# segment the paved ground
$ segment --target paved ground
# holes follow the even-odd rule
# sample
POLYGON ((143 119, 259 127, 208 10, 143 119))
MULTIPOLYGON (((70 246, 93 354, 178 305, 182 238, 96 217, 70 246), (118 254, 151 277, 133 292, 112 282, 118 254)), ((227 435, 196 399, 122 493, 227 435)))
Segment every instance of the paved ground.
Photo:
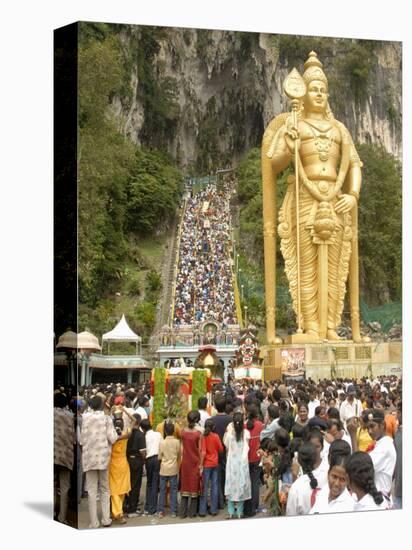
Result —
MULTIPOLYGON (((155 516, 143 516, 127 519, 127 524, 122 525, 113 520, 111 528, 115 528, 128 526, 151 525, 163 525, 180 523, 201 523, 215 521, 226 521, 227 511, 226 510, 220 510, 218 516, 207 515, 204 519, 199 517, 182 519, 180 518, 172 518, 168 509, 166 508, 165 518, 159 518, 155 516)), ((88 510, 87 497, 81 499, 81 502, 79 506, 78 525, 79 529, 83 529, 88 528, 89 521, 88 510)), ((146 480, 144 476, 142 487, 140 500, 142 501, 143 496, 145 493, 146 480)), ((261 512, 254 517, 268 517, 268 514, 261 512)), ((98 512, 100 518, 101 516, 100 507, 98 504, 98 512)))

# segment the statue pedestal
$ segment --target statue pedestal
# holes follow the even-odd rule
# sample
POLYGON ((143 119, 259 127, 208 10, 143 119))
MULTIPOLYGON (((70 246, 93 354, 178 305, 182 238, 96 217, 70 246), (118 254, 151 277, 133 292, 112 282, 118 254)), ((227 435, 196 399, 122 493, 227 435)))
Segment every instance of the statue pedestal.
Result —
POLYGON ((304 333, 297 333, 290 335, 285 338, 285 343, 288 344, 318 344, 322 343, 322 340, 311 335, 304 333))
POLYGON ((305 377, 315 380, 337 378, 357 378, 395 374, 399 376, 402 371, 402 342, 362 343, 356 343, 351 340, 331 341, 326 341, 314 343, 298 342, 294 338, 291 343, 273 344, 261 346, 261 355, 264 359, 264 380, 278 380, 285 376, 289 376, 287 371, 288 357, 293 355, 297 351, 304 355, 304 361, 305 377))

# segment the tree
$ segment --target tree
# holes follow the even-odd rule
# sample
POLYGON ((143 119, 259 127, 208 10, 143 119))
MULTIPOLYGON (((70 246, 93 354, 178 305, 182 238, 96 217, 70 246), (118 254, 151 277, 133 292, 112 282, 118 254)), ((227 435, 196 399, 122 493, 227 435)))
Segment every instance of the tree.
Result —
POLYGON ((399 161, 382 147, 369 145, 358 145, 358 151, 363 163, 363 180, 359 204, 359 249, 362 292, 370 305, 379 305, 387 302, 400 300, 402 292, 402 205, 401 166, 399 161))

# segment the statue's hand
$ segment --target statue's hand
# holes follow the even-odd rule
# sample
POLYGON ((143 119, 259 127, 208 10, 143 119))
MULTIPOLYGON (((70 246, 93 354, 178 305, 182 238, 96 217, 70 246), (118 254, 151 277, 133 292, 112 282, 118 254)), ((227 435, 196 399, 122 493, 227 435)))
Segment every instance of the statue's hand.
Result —
POLYGON ((339 199, 335 206, 335 212, 339 214, 339 213, 343 214, 347 213, 355 207, 357 203, 356 199, 353 195, 343 194, 339 199))
POLYGON ((300 137, 298 128, 290 123, 290 124, 287 125, 285 133, 285 140, 288 147, 291 153, 294 153, 295 149, 295 144, 297 144, 297 147, 299 151, 300 145, 300 137))

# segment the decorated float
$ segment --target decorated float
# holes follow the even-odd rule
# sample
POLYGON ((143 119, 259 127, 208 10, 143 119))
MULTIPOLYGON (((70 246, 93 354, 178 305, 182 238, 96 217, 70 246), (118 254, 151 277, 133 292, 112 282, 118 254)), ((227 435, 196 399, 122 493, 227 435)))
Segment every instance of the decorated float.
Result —
POLYGON ((236 354, 236 365, 233 370, 233 373, 235 380, 262 380, 262 368, 259 363, 259 350, 257 334, 257 330, 252 324, 241 332, 238 350, 236 354))
POLYGON ((186 425, 187 413, 193 409, 197 409, 198 399, 203 396, 207 396, 209 407, 211 403, 211 393, 214 385, 222 382, 224 371, 223 363, 217 354, 216 343, 216 328, 211 322, 206 325, 207 336, 203 345, 199 346, 194 363, 186 361, 182 357, 175 362, 173 366, 167 367, 163 366, 152 369, 151 376, 151 394, 153 398, 153 406, 152 421, 155 426, 167 418, 174 419, 182 426, 186 425))
POLYGON ((151 394, 153 397, 153 407, 152 420, 154 427, 167 418, 175 419, 181 426, 186 424, 187 413, 191 410, 197 408, 198 399, 203 396, 207 396, 210 403, 210 393, 214 384, 218 381, 212 378, 210 369, 206 368, 197 368, 180 365, 169 368, 159 367, 152 369, 151 376, 151 394))

